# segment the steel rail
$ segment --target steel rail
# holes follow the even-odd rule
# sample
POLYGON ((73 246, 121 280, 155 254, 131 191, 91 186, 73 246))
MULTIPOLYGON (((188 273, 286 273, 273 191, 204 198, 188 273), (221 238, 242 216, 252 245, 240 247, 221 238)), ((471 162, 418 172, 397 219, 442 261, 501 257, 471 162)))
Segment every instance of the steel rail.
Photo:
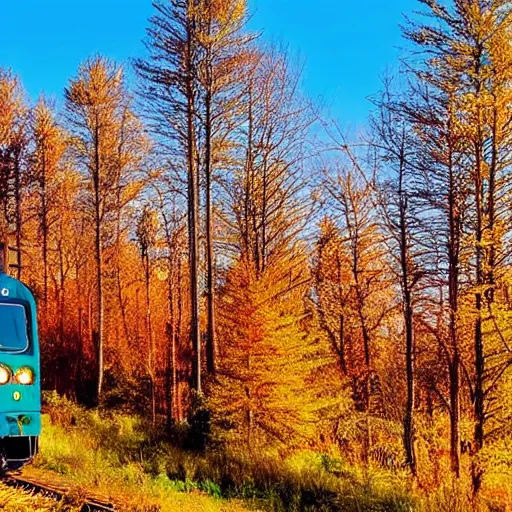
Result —
MULTIPOLYGON (((57 501, 61 501, 68 493, 70 489, 50 485, 38 481, 31 478, 27 478, 21 475, 8 474, 3 476, 2 480, 6 485, 26 491, 47 496, 57 501)), ((115 512, 119 510, 113 504, 94 497, 86 497, 81 500, 80 512, 115 512)))

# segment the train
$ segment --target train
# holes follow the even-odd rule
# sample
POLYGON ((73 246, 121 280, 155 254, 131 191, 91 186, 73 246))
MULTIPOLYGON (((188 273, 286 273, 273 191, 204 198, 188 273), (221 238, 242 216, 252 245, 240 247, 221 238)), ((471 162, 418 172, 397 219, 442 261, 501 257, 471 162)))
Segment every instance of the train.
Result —
POLYGON ((34 458, 38 450, 38 443, 41 430, 41 394, 40 361, 36 303, 33 293, 22 282, 7 274, 9 268, 8 247, 0 242, 0 472, 15 471, 20 469, 34 458))

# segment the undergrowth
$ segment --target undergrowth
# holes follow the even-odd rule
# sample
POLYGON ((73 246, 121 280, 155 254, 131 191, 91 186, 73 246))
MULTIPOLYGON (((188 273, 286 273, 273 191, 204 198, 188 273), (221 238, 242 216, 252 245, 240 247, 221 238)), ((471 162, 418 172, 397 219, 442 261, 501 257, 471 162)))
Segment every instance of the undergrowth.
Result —
MULTIPOLYGON (((175 447, 140 417, 110 412, 87 411, 64 399, 47 394, 40 453, 36 467, 54 471, 80 484, 122 497, 127 511, 208 510, 240 511, 248 508, 281 512, 309 511, 384 512, 467 512, 477 510, 476 505, 464 497, 468 495, 460 489, 444 486, 432 493, 413 492, 407 472, 397 470, 369 469, 351 465, 338 456, 307 451, 296 452, 284 458, 270 453, 247 453, 245 449, 234 447, 207 451, 203 454, 175 447), (243 499, 243 505, 236 499, 243 499)), ((500 512, 491 505, 482 505, 478 510, 500 512)))

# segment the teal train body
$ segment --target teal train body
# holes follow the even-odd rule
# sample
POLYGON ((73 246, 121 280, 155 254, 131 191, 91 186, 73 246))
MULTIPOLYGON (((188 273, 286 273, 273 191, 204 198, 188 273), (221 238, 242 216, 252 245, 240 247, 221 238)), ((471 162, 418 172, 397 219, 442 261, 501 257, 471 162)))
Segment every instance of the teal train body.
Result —
POLYGON ((13 470, 18 469, 31 460, 37 452, 38 438, 41 432, 41 394, 40 361, 36 305, 34 297, 30 290, 19 281, 3 273, 0 273, 0 470, 13 470))

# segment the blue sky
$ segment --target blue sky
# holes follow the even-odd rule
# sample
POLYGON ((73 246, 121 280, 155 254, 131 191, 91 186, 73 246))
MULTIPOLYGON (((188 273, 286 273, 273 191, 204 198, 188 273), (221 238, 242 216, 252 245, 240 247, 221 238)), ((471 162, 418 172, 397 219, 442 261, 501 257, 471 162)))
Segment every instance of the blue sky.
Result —
MULTIPOLYGON (((398 47, 402 44, 399 26, 406 14, 418 8, 418 0, 368 0, 364 1, 330 0, 249 0, 252 16, 248 26, 254 30, 263 30, 265 40, 282 43, 305 62, 304 79, 304 91, 312 98, 322 98, 342 126, 352 128, 364 124, 370 107, 367 97, 380 88, 379 76, 397 64, 398 47)), ((35 99, 43 89, 47 95, 59 98, 68 79, 75 74, 79 63, 92 54, 101 53, 121 62, 143 53, 142 39, 148 18, 152 11, 151 0, 88 0, 83 2, 66 0, 0 0, 2 28, 0 32, 0 67, 9 67, 19 74, 30 96, 35 99)))

